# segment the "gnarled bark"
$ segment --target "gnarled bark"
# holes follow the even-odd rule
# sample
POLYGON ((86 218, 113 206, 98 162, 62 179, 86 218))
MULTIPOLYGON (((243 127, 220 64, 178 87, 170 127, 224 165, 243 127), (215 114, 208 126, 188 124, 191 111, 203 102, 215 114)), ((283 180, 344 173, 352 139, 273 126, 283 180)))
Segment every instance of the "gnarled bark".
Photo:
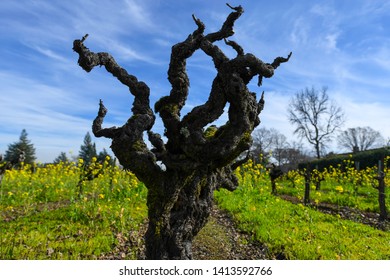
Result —
POLYGON ((243 12, 242 7, 230 7, 234 10, 229 15, 219 31, 204 35, 205 25, 193 15, 197 29, 182 42, 173 46, 168 73, 168 79, 172 87, 170 94, 160 99, 155 105, 155 110, 163 120, 167 142, 163 141, 160 135, 151 131, 155 120, 155 116, 149 105, 149 87, 119 66, 109 53, 93 53, 83 45, 87 35, 80 40, 75 40, 73 48, 79 55, 79 64, 87 73, 97 66, 103 66, 122 83, 127 86, 135 98, 132 108, 133 114, 122 127, 101 128, 107 110, 100 100, 98 115, 93 123, 93 132, 96 137, 112 138, 112 149, 122 165, 133 172, 148 187, 148 206, 149 226, 146 235, 146 256, 150 259, 192 259, 191 245, 193 239, 207 221, 212 206, 213 192, 217 187, 233 190, 238 186, 238 181, 234 174, 234 169, 245 161, 235 161, 241 153, 248 150, 252 142, 251 133, 260 122, 259 115, 264 105, 264 93, 257 102, 256 94, 248 90, 247 85, 253 77, 258 76, 260 86, 263 77, 270 78, 278 66, 290 58, 291 52, 287 58, 278 57, 271 63, 265 63, 251 54, 247 54, 236 42, 225 40, 234 34, 233 25, 243 12), (200 49, 211 58, 218 73, 213 82, 209 98, 205 104, 196 107, 181 119, 180 113, 188 97, 189 79, 186 69, 186 60, 200 49), (229 103, 229 120, 225 125, 215 128, 211 134, 205 134, 205 127, 222 116, 226 103, 229 103), (222 39, 237 52, 237 56, 231 60, 213 43, 222 39), (149 149, 142 138, 145 131, 154 148, 149 149), (159 160, 166 166, 163 170, 158 163, 159 160))

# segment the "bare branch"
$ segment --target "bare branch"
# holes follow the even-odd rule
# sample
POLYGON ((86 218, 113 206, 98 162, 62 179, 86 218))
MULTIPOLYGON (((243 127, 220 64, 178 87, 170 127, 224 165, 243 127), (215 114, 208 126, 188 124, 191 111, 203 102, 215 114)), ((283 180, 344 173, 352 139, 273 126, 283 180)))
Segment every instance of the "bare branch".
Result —
POLYGON ((205 38, 207 40, 211 42, 213 42, 218 41, 231 36, 235 33, 233 29, 235 21, 241 16, 244 11, 242 7, 241 6, 235 7, 228 5, 230 8, 234 10, 234 12, 230 13, 226 20, 225 21, 221 29, 217 32, 208 34, 205 38))
POLYGON ((96 137, 100 137, 113 138, 117 135, 120 130, 121 129, 115 127, 103 129, 102 126, 103 121, 105 116, 106 116, 107 110, 103 104, 102 100, 100 100, 99 104, 99 108, 98 115, 93 122, 92 129, 93 132, 96 137))
POLYGON ((261 112, 264 108, 265 103, 264 96, 264 91, 263 91, 260 99, 258 105, 258 114, 262 113, 261 112))
POLYGON ((230 166, 226 166, 218 171, 217 174, 217 179, 220 183, 217 187, 217 189, 222 189, 220 188, 226 189, 230 191, 235 191, 233 190, 237 189, 238 183, 238 179, 234 173, 234 168, 233 168, 230 166))
POLYGON ((259 115, 264 106, 264 91, 259 101, 255 92, 250 92, 247 85, 258 74, 260 85, 263 77, 272 77, 276 68, 281 64, 289 60, 291 52, 287 58, 277 57, 273 63, 265 63, 251 54, 245 54, 244 50, 236 42, 225 40, 234 34, 233 25, 243 12, 242 6, 235 7, 226 5, 233 10, 227 17, 219 31, 204 35, 205 25, 195 15, 191 16, 197 28, 183 42, 173 45, 168 72, 168 79, 172 87, 169 95, 161 98, 155 105, 155 111, 159 113, 164 124, 167 140, 166 144, 160 135, 151 131, 155 117, 149 105, 149 87, 118 65, 109 53, 93 53, 83 45, 88 35, 73 42, 73 48, 79 55, 78 63, 87 73, 97 66, 103 66, 123 84, 127 86, 134 97, 132 108, 133 114, 122 127, 102 128, 103 123, 107 110, 100 99, 98 114, 93 123, 93 131, 96 137, 106 137, 112 139, 111 149, 125 168, 130 170, 148 187, 148 197, 147 201, 149 226, 145 235, 146 257, 150 259, 192 259, 191 244, 193 238, 206 223, 212 206, 213 191, 219 187, 234 190, 238 185, 238 180, 233 170, 249 159, 249 149, 252 143, 251 133, 260 122, 259 115), (181 119, 180 113, 188 97, 190 81, 186 70, 186 62, 197 50, 201 50, 212 59, 217 72, 207 102, 195 108, 181 119), (229 59, 215 43, 222 39, 238 53, 234 59, 229 59), (228 103, 228 121, 219 128, 213 124, 223 113, 228 103), (145 130, 153 147, 149 150, 143 138, 145 130), (248 150, 248 154, 245 159, 237 161, 238 156, 248 150))
POLYGON ((229 40, 228 40, 225 38, 224 40, 225 44, 231 46, 236 51, 238 56, 240 55, 244 55, 244 51, 242 47, 240 45, 233 41, 229 40))
POLYGON ((87 34, 83 36, 81 40, 81 44, 82 43, 86 40, 89 35, 90 34, 87 34))
POLYGON ((364 151, 370 148, 377 147, 384 145, 384 139, 380 133, 380 132, 375 130, 370 127, 356 127, 354 128, 348 128, 347 130, 343 131, 338 135, 337 140, 339 147, 347 149, 352 152, 357 151, 364 151))
POLYGON ((331 139, 332 135, 344 122, 343 113, 341 109, 333 104, 329 104, 330 102, 328 95, 326 93, 326 88, 323 89, 321 93, 313 88, 306 88, 305 90, 298 93, 291 100, 289 108, 289 118, 291 123, 296 126, 295 133, 304 138, 311 144, 314 146, 316 153, 318 159, 321 155, 321 147, 325 146, 327 142, 331 139))
MULTIPOLYGON (((259 102, 256 102, 256 95, 247 89, 247 85, 253 76, 257 75, 261 76, 270 77, 275 73, 272 64, 265 63, 251 54, 246 54, 240 55, 229 61, 219 48, 215 46, 208 41, 203 41, 202 46, 202 50, 213 58, 214 63, 218 71, 218 75, 214 81, 209 100, 204 104, 193 109, 188 115, 183 118, 181 125, 187 129, 191 134, 186 137, 185 146, 181 147, 186 153, 195 159, 200 156, 204 162, 212 162, 217 158, 235 158, 243 151, 249 149, 249 146, 252 141, 250 134, 244 136, 248 131, 252 131, 260 122, 258 115, 262 110, 264 106, 264 92, 259 102), (207 139, 202 135, 202 129, 209 123, 217 118, 223 112, 223 108, 227 101, 230 103, 229 114, 229 122, 218 129, 213 138, 207 139), (248 116, 251 110, 253 113, 249 119, 248 116), (244 140, 237 138, 239 134, 244 140), (221 150, 221 146, 226 148, 221 150)), ((279 59, 280 63, 289 59, 279 59)))
MULTIPOLYGON (((193 19, 197 25, 198 29, 188 36, 186 40, 173 46, 171 56, 168 72, 168 79, 172 85, 172 89, 169 96, 162 97, 155 105, 155 111, 159 113, 164 123, 165 129, 165 135, 168 139, 167 148, 173 152, 180 148, 180 140, 182 136, 183 128, 180 123, 180 112, 184 105, 188 95, 189 79, 186 70, 186 60, 197 50, 201 48, 209 55, 213 57, 217 69, 222 62, 228 60, 221 50, 217 47, 210 44, 217 40, 221 40, 234 34, 233 27, 235 20, 237 20, 243 12, 242 7, 235 7, 233 12, 228 16, 221 29, 217 32, 209 34, 205 36, 203 34, 205 27, 201 21, 193 15, 193 19)), ((214 111, 220 111, 219 108, 214 111)), ((205 110, 210 112, 210 109, 205 110)))
POLYGON ((227 6, 232 9, 236 11, 238 11, 242 10, 243 11, 242 7, 240 6, 234 7, 232 6, 228 3, 226 3, 227 6))
POLYGON ((93 132, 96 137, 105 137, 113 139, 111 147, 123 166, 130 169, 140 178, 145 182, 149 181, 150 174, 154 172, 159 175, 160 168, 156 164, 156 159, 154 154, 149 151, 143 139, 143 132, 151 129, 155 121, 155 117, 149 105, 149 88, 143 81, 138 81, 136 77, 127 73, 125 69, 119 66, 111 55, 103 52, 99 53, 92 52, 82 43, 87 39, 87 34, 80 40, 75 40, 73 44, 73 50, 79 54, 78 64, 86 71, 89 72, 96 66, 104 66, 108 72, 117 78, 120 82, 128 87, 130 92, 134 95, 134 100, 132 108, 133 115, 122 127, 102 128, 102 124, 107 111, 102 101, 100 101, 98 114, 93 123, 93 132))
POLYGON ((290 52, 288 56, 287 57, 287 58, 282 57, 278 57, 274 59, 273 63, 271 64, 274 69, 278 68, 282 62, 283 63, 288 62, 292 54, 292 52, 290 52))
POLYGON ((193 37, 197 37, 195 36, 203 34, 204 30, 205 30, 205 26, 203 22, 201 20, 197 19, 195 15, 193 13, 192 17, 198 27, 198 29, 193 33, 193 37))
POLYGON ((234 170, 235 170, 239 167, 246 163, 247 162, 251 159, 251 154, 249 150, 248 151, 244 159, 238 160, 231 165, 231 169, 234 170))

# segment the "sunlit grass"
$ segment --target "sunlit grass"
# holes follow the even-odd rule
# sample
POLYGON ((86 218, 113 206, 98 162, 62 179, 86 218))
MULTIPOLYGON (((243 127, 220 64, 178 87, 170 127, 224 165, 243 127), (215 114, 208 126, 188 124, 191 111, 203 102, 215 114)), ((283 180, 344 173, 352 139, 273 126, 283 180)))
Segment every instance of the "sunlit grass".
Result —
MULTIPOLYGON (((130 172, 95 161, 87 168, 82 161, 73 164, 65 163, 43 166, 24 166, 19 170, 7 171, 0 185, 0 259, 97 259, 110 253, 118 244, 118 235, 127 236, 131 230, 136 232, 147 216, 146 198, 147 191, 143 184, 130 172)), ((269 175, 263 166, 250 162, 236 170, 240 184, 238 189, 233 192, 222 190, 216 192, 215 197, 219 207, 228 210, 237 222, 240 229, 251 234, 253 239, 268 246, 270 258, 283 257, 290 259, 390 259, 390 237, 389 232, 380 231, 368 226, 344 220, 339 217, 320 213, 301 204, 293 204, 271 194, 269 175)), ((343 170, 337 167, 324 171, 320 190, 316 190, 313 183, 311 187, 311 199, 314 204, 324 202, 378 212, 377 191, 373 186, 377 170, 369 169, 358 172, 352 168, 343 170)), ((277 190, 279 194, 283 193, 295 196, 302 202, 304 190, 304 179, 302 175, 292 173, 289 179, 285 178, 277 182, 277 190)), ((138 248, 130 248, 125 258, 134 259, 138 248)), ((385 182, 389 183, 388 175, 385 182)))
POLYGON ((390 233, 381 231, 365 225, 341 219, 340 217, 321 213, 302 204, 293 204, 271 194, 270 183, 267 173, 252 172, 255 167, 250 163, 243 167, 239 174, 241 184, 238 190, 231 192, 220 190, 215 195, 218 205, 231 213, 241 230, 250 233, 256 241, 267 245, 270 251, 269 258, 279 257, 290 259, 390 259, 390 233))
POLYGON ((1 212, 0 259, 97 259, 103 254, 110 252, 117 243, 115 236, 119 233, 127 234, 131 230, 136 230, 146 217, 147 213, 146 202, 146 189, 143 184, 139 182, 133 174, 108 165, 103 163, 99 166, 91 166, 97 170, 103 169, 102 173, 92 180, 79 181, 86 169, 81 164, 61 164, 35 168, 26 165, 22 170, 7 171, 1 186, 1 212), (82 182, 83 188, 81 194, 78 183, 82 182))
MULTIPOLYGON (((378 185, 377 175, 378 177, 378 171, 376 167, 372 168, 368 168, 359 171, 354 168, 354 163, 350 160, 346 160, 343 166, 331 167, 321 172, 315 171, 323 179, 320 183, 320 189, 316 191, 316 187, 314 179, 312 180, 310 197, 312 202, 317 203, 321 202, 334 204, 340 206, 346 206, 356 208, 364 211, 379 212, 378 191, 376 188, 378 185)), ((305 180, 302 172, 294 171, 290 171, 286 176, 277 181, 278 194, 285 194, 294 196, 302 200, 305 190, 305 180)), ((385 172, 386 175, 385 180, 387 187, 390 183, 390 171, 386 167, 385 172)), ((390 212, 390 201, 387 204, 387 211, 390 212)), ((387 193, 388 199, 390 195, 387 193)), ((389 161, 387 157, 386 162, 389 161)))

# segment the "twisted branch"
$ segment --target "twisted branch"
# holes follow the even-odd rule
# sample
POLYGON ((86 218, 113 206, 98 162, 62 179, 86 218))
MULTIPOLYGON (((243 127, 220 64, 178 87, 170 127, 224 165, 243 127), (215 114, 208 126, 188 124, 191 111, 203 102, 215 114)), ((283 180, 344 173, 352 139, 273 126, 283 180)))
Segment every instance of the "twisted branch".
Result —
POLYGON ((143 132, 151 129, 155 121, 155 117, 149 105, 149 97, 150 91, 148 86, 143 82, 138 80, 135 76, 128 74, 126 70, 118 65, 114 58, 109 54, 104 52, 96 53, 90 51, 84 44, 89 34, 87 34, 80 40, 75 40, 73 44, 73 50, 79 54, 78 64, 88 73, 96 66, 104 66, 106 70, 119 80, 120 82, 128 87, 130 92, 134 97, 134 101, 132 107, 133 116, 121 127, 102 128, 102 126, 107 110, 103 104, 102 100, 100 100, 98 114, 93 123, 92 130, 96 137, 105 137, 113 140, 111 148, 120 161, 122 165, 131 170, 140 178, 145 182, 149 181, 151 172, 157 173, 161 171, 157 165, 155 156, 147 147, 143 139, 143 132))
MULTIPOLYGON (((168 71, 168 79, 172 87, 169 95, 161 98, 155 105, 155 112, 159 113, 163 121, 168 142, 165 144, 160 135, 150 131, 155 121, 155 117, 149 105, 149 87, 119 66, 111 55, 107 53, 93 53, 83 45, 89 34, 74 42, 73 48, 79 55, 78 63, 85 71, 89 72, 96 66, 103 66, 123 84, 127 86, 134 97, 134 102, 132 108, 133 116, 121 127, 102 128, 102 124, 107 111, 100 100, 98 114, 93 123, 93 132, 96 137, 104 137, 113 139, 112 149, 119 159, 121 164, 132 170, 135 174, 143 179, 161 170, 156 164, 156 160, 161 160, 168 169, 191 170, 201 167, 207 166, 214 170, 228 166, 244 151, 248 150, 252 142, 251 133, 260 122, 259 115, 264 106, 264 91, 259 101, 256 100, 256 94, 248 90, 247 85, 253 77, 258 76, 258 85, 261 85, 263 77, 272 77, 276 68, 290 59, 291 53, 286 58, 277 56, 272 63, 265 63, 252 54, 246 53, 238 43, 226 39, 234 34, 234 23, 243 14, 242 6, 234 7, 226 5, 233 10, 228 16, 219 31, 204 35, 205 27, 204 23, 193 14, 192 18, 198 28, 183 41, 173 46, 168 71), (209 98, 205 104, 196 107, 180 120, 180 113, 188 96, 190 83, 186 68, 186 60, 200 49, 211 58, 218 73, 213 82, 209 98), (229 121, 224 125, 216 129, 215 134, 206 138, 204 134, 204 128, 219 118, 223 114, 226 103, 229 103, 229 121), (222 40, 237 52, 237 56, 230 60, 214 42, 222 40), (154 148, 149 151, 143 139, 143 131, 148 131, 149 139, 154 148)), ((231 187, 230 183, 235 185, 234 175, 228 175, 223 185, 231 187)), ((234 165, 224 171, 220 174, 232 174, 230 170, 234 165)))
MULTIPOLYGON (((205 27, 204 23, 193 15, 193 19, 198 28, 193 33, 188 36, 186 40, 173 46, 172 49, 171 58, 168 73, 168 79, 172 85, 172 89, 169 96, 166 96, 160 99, 155 105, 155 111, 159 113, 164 123, 166 130, 165 135, 169 141, 167 144, 168 148, 173 152, 177 153, 181 150, 177 150, 180 146, 180 130, 182 127, 180 124, 180 111, 184 105, 188 95, 189 79, 186 70, 186 60, 197 50, 201 48, 203 49, 207 44, 226 38, 234 34, 233 28, 235 20, 239 18, 243 11, 242 7, 236 7, 234 8, 229 5, 228 6, 234 10, 227 18, 219 32, 211 33, 205 36, 203 34, 205 27)), ((214 51, 223 54, 221 51, 216 50, 214 51)))

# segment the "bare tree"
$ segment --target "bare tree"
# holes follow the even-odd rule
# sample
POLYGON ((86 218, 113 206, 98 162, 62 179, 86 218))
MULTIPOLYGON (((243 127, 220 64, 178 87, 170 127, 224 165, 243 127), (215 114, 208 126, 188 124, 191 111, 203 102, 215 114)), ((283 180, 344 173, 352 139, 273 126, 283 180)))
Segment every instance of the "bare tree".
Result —
POLYGON ((317 158, 321 158, 321 152, 328 142, 332 139, 333 135, 344 123, 344 114, 341 108, 336 105, 334 101, 330 100, 325 86, 320 92, 313 87, 311 89, 307 88, 299 92, 291 99, 288 110, 289 118, 290 123, 297 127, 294 132, 300 137, 306 139, 314 148, 317 158))
POLYGON ((380 132, 373 129, 367 126, 368 127, 362 127, 348 128, 347 130, 343 131, 338 135, 337 140, 338 144, 340 148, 346 148, 352 152, 359 151, 364 151, 370 148, 383 146, 386 143, 380 132))
POLYGON ((290 146, 287 150, 286 154, 287 158, 286 160, 288 165, 288 169, 296 169, 299 163, 309 160, 310 158, 305 151, 301 142, 297 142, 293 141, 290 145, 290 146))
POLYGON ((257 129, 253 132, 252 137, 253 135, 253 144, 251 149, 251 153, 254 158, 256 159, 258 158, 262 161, 267 161, 270 153, 272 149, 272 146, 274 142, 275 133, 277 132, 276 129, 272 128, 268 129, 268 128, 263 127, 258 129, 257 129))
POLYGON ((278 163, 279 167, 280 166, 289 162, 287 160, 288 150, 290 145, 287 141, 287 140, 286 136, 281 133, 277 131, 274 135, 274 139, 272 153, 273 157, 275 158, 278 163))
POLYGON ((262 154, 262 162, 268 163, 270 157, 277 161, 279 166, 283 166, 284 170, 286 169, 294 169, 298 163, 308 159, 308 157, 303 150, 303 145, 294 141, 292 143, 288 142, 286 136, 274 128, 267 129, 269 128, 261 127, 263 128, 256 129, 253 133, 253 144, 251 149, 251 153, 252 157, 256 160, 262 154))
POLYGON ((165 127, 166 142, 156 133, 151 130, 155 120, 155 116, 149 104, 149 87, 119 66, 109 53, 94 53, 84 46, 85 36, 80 40, 74 40, 73 50, 79 54, 78 64, 88 73, 96 66, 103 66, 129 89, 134 98, 132 109, 133 114, 122 127, 103 128, 102 124, 107 111, 101 100, 97 118, 93 121, 93 132, 96 137, 112 138, 111 148, 122 166, 131 171, 144 183, 148 190, 147 200, 149 224, 145 237, 146 245, 146 258, 151 259, 192 259, 192 240, 207 221, 212 207, 213 192, 217 187, 233 190, 237 187, 238 181, 233 172, 241 162, 234 161, 241 153, 249 149, 252 142, 251 133, 260 122, 259 115, 264 105, 264 94, 257 102, 256 94, 248 90, 247 84, 257 75, 259 87, 263 77, 270 78, 278 66, 290 58, 277 57, 272 63, 265 63, 252 54, 246 53, 236 42, 225 40, 234 34, 233 25, 243 12, 242 6, 232 7, 228 5, 232 10, 219 31, 204 35, 205 25, 193 15, 197 29, 183 41, 173 46, 168 71, 168 79, 172 87, 170 95, 163 97, 155 104, 154 109, 161 117, 165 127), (189 86, 189 79, 186 69, 186 61, 199 49, 211 58, 218 73, 213 81, 209 99, 202 105, 196 107, 181 119, 180 112, 186 102, 189 86), (229 103, 228 122, 220 127, 215 127, 205 135, 205 128, 220 117, 227 102, 229 103), (229 59, 214 42, 223 40, 237 52, 237 57, 229 59), (145 130, 153 147, 149 149, 142 138, 145 130), (161 163, 166 167, 161 169, 161 163))

